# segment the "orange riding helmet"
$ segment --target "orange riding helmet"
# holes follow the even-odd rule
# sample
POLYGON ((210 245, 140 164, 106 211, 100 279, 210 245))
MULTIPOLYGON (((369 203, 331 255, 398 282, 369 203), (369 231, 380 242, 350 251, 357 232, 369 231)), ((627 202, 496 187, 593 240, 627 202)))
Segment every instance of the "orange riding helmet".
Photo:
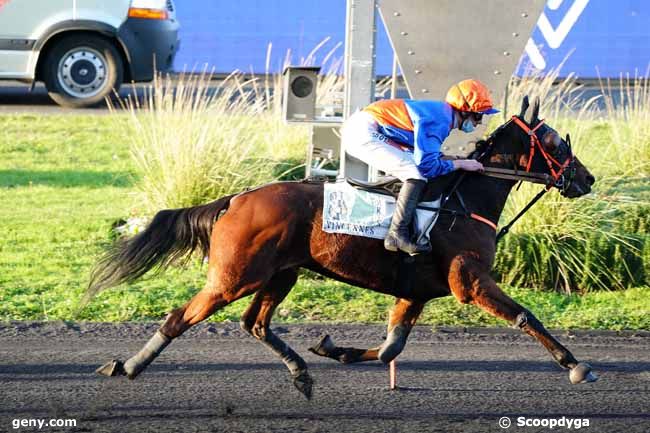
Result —
POLYGON ((484 114, 494 114, 500 111, 494 108, 489 89, 484 84, 477 80, 471 79, 466 79, 452 86, 447 93, 445 101, 457 110, 462 111, 479 113, 484 114))

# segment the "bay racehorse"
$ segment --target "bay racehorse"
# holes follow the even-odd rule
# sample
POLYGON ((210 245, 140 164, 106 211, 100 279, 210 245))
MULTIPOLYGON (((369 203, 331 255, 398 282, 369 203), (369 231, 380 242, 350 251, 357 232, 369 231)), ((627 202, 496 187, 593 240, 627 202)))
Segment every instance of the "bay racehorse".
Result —
POLYGON ((346 363, 377 360, 389 362, 402 351, 409 333, 427 301, 452 294, 462 304, 468 303, 510 323, 538 340, 560 366, 569 369, 572 384, 597 380, 589 365, 579 361, 548 332, 529 310, 517 303, 501 290, 490 275, 495 253, 495 227, 518 174, 525 179, 546 179, 547 189, 555 185, 565 197, 574 198, 589 193, 595 179, 573 154, 569 142, 538 118, 539 100, 531 110, 525 97, 520 114, 499 127, 480 146, 475 156, 485 164, 485 173, 466 173, 447 206, 470 211, 442 213, 431 233, 432 253, 415 257, 416 273, 412 289, 404 291, 398 281, 400 255, 384 249, 382 241, 363 237, 327 233, 322 230, 323 182, 313 181, 272 183, 196 207, 159 211, 144 231, 131 239, 118 242, 96 265, 86 294, 88 299, 104 288, 135 280, 153 268, 162 268, 179 259, 186 259, 196 250, 208 257, 207 281, 203 289, 184 305, 172 311, 159 329, 142 350, 126 361, 112 360, 97 371, 108 376, 125 375, 132 379, 142 372, 172 340, 219 309, 245 296, 255 295, 241 319, 241 327, 275 352, 289 369, 295 386, 309 399, 313 383, 304 360, 269 328, 273 313, 296 283, 299 268, 305 268, 334 279, 396 297, 396 304, 389 316, 387 339, 380 346, 367 349, 337 347, 327 336, 311 349, 314 353, 346 363))

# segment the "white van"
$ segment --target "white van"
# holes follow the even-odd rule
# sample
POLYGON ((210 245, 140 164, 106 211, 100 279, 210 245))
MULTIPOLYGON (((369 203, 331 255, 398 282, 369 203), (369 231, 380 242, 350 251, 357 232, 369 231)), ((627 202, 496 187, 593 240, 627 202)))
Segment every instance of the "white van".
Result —
POLYGON ((154 70, 162 72, 170 70, 179 45, 177 20, 173 0, 0 0, 0 79, 18 80, 30 83, 38 81, 44 82, 52 99, 62 106, 75 107, 94 105, 124 82, 152 81, 154 70))

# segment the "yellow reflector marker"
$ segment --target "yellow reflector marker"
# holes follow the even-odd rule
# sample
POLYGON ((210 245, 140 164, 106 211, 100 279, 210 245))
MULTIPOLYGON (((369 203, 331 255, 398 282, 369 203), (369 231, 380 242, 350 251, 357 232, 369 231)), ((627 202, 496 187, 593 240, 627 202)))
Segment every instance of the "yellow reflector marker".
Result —
POLYGON ((148 19, 165 20, 168 18, 168 14, 166 10, 157 9, 139 8, 130 8, 128 14, 129 18, 141 18, 148 19))

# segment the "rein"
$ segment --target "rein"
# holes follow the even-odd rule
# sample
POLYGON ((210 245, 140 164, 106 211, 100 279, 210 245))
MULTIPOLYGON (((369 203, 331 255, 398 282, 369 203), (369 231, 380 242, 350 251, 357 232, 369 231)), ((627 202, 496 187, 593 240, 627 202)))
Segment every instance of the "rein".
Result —
POLYGON ((552 184, 553 179, 550 175, 543 173, 532 173, 522 172, 518 170, 489 167, 484 167, 484 170, 480 174, 490 177, 499 178, 508 180, 523 181, 534 183, 547 185, 552 184))
POLYGON ((495 244, 498 243, 501 238, 507 234, 516 221, 528 211, 548 190, 545 188, 540 191, 516 216, 507 224, 499 231, 496 237, 495 244))

